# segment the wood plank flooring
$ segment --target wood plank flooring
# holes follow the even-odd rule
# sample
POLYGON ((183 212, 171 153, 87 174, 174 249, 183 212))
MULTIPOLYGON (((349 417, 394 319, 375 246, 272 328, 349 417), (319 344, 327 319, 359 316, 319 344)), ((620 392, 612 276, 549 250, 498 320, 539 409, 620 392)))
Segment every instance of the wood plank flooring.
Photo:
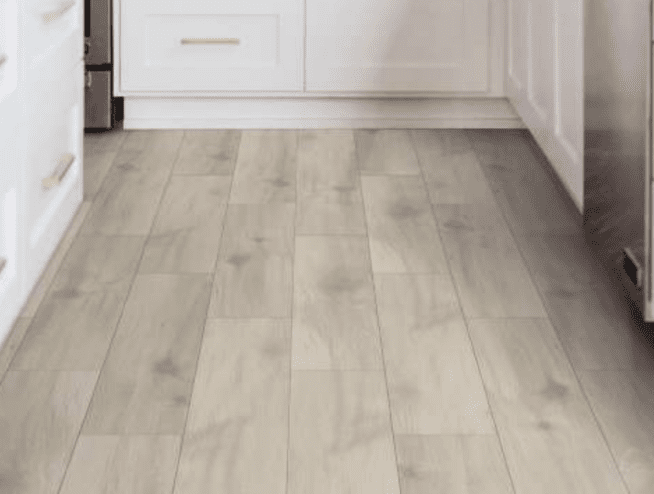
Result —
POLYGON ((619 293, 584 243, 580 218, 523 130, 255 130, 115 131, 85 136, 85 201, 0 353, 0 491, 4 494, 504 494, 649 494, 654 480, 654 349, 619 293))

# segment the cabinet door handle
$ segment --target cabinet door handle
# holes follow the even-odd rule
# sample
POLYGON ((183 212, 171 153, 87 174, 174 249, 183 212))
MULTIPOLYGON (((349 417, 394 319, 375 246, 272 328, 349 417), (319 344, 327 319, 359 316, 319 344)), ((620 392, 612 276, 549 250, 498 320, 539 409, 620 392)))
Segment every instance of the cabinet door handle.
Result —
POLYGON ((181 40, 181 44, 240 44, 240 39, 234 38, 184 38, 181 40))
POLYGON ((43 19, 44 23, 48 23, 53 21, 60 17, 73 7, 76 3, 76 0, 70 0, 61 3, 57 9, 47 12, 43 14, 43 19))
POLYGON ((75 160, 75 155, 68 153, 63 155, 59 162, 59 163, 54 172, 51 176, 43 179, 42 182, 44 189, 49 189, 59 184, 63 179, 68 171, 75 160))
POLYGON ((3 54, 0 54, 0 67, 2 67, 2 66, 8 59, 7 55, 3 54))
POLYGON ((0 274, 2 273, 6 265, 6 259, 2 258, 0 258, 0 274))

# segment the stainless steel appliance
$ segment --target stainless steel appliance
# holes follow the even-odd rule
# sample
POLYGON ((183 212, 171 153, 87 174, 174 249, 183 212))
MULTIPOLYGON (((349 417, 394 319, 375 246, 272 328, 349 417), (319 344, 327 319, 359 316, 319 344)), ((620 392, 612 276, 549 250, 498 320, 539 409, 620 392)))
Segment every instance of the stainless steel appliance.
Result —
POLYGON ((120 117, 120 100, 113 98, 113 69, 112 46, 112 0, 85 0, 85 38, 86 42, 85 53, 86 75, 85 108, 85 128, 92 129, 110 129, 120 117))
POLYGON ((652 298, 652 124, 651 111, 652 69, 652 29, 651 0, 585 0, 584 113, 584 223, 587 238, 628 296, 640 310, 645 321, 654 321, 652 298))

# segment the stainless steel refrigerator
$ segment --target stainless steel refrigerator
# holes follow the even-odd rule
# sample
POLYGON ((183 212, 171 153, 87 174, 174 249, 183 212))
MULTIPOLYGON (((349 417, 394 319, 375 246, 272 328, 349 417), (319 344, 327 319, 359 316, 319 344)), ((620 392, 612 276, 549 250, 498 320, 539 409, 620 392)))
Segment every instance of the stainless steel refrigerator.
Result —
POLYGON ((86 68, 85 109, 85 129, 111 129, 120 117, 120 105, 122 101, 113 97, 113 85, 112 30, 112 0, 85 0, 85 64, 86 68))
POLYGON ((651 117, 652 63, 652 29, 651 0, 585 0, 584 5, 584 78, 585 82, 584 105, 584 223, 587 239, 612 273, 617 283, 640 311, 645 321, 654 321, 654 311, 652 305, 652 121, 651 117))

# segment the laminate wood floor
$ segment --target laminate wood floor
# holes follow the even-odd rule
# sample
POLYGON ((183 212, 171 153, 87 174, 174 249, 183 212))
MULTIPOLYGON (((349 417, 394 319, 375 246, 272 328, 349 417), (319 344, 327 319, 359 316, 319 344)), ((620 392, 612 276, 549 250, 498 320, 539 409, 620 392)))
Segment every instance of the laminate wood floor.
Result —
POLYGON ((117 130, 85 137, 85 200, 0 353, 0 494, 651 494, 654 484, 654 352, 646 330, 585 245, 579 216, 524 130, 127 131, 117 130))

